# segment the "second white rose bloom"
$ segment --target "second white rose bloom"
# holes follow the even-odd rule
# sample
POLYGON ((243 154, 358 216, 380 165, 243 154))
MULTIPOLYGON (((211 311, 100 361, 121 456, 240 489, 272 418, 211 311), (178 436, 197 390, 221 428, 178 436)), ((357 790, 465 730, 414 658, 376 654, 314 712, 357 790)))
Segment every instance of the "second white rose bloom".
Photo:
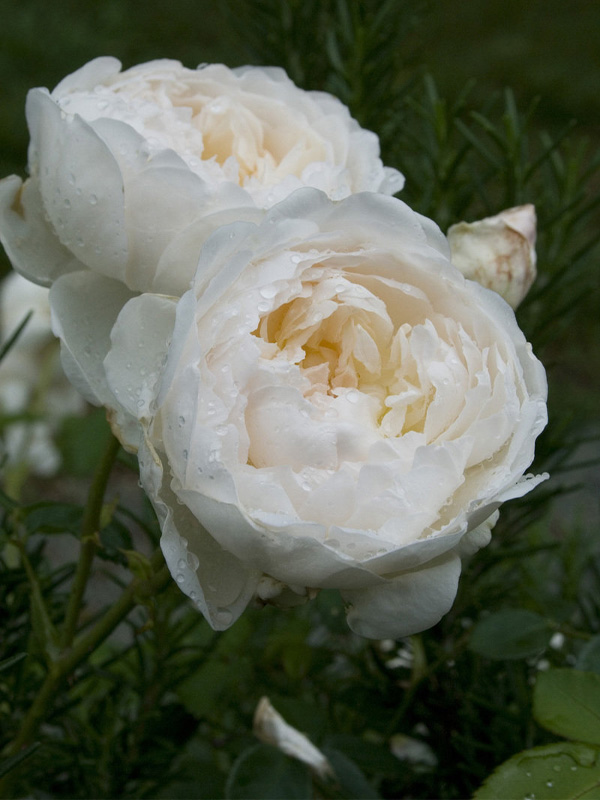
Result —
POLYGON ((62 275, 84 269, 118 280, 132 291, 157 291, 179 296, 189 288, 203 241, 218 224, 252 216, 303 186, 317 187, 336 199, 364 190, 394 194, 404 184, 400 173, 381 164, 377 135, 360 127, 343 104, 330 94, 300 90, 280 68, 244 67, 232 70, 218 63, 191 70, 172 60, 153 61, 122 72, 119 60, 105 56, 92 61, 62 81, 52 92, 38 87, 29 92, 26 111, 31 137, 28 178, 24 183, 15 174, 0 182, 0 237, 15 268, 33 281, 47 286, 62 275))
MULTIPOLYGON (((462 556, 487 543, 499 504, 533 489, 544 477, 523 476, 533 459, 535 439, 546 423, 546 385, 544 369, 532 353, 508 305, 495 294, 466 279, 450 263, 448 242, 436 225, 393 198, 362 193, 335 204, 319 191, 304 189, 270 210, 259 224, 241 221, 218 230, 204 247, 192 288, 180 299, 145 293, 126 302, 114 326, 102 323, 96 357, 86 362, 90 383, 109 386, 128 422, 119 430, 124 441, 138 445, 142 481, 161 519, 164 555, 177 582, 217 630, 230 626, 254 596, 289 604, 322 588, 338 588, 347 603, 350 628, 370 638, 397 638, 433 626, 454 602, 462 556)), ((55 308, 67 308, 71 282, 62 280, 53 289, 55 308)), ((81 357, 85 342, 71 341, 74 359, 81 357)), ((103 284, 109 299, 114 284, 103 284)))

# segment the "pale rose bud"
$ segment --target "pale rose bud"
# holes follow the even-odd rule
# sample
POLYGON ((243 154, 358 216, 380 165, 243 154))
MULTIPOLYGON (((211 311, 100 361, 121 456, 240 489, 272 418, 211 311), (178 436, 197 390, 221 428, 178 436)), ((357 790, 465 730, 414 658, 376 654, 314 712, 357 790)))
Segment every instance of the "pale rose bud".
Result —
POLYGON ((515 309, 524 298, 536 278, 536 255, 535 251, 536 229, 536 213, 532 203, 506 210, 497 215, 471 223, 461 222, 451 227, 447 234, 451 249, 452 261, 465 277, 497 292, 515 309))
POLYGON ((283 718, 274 708, 267 697, 262 697, 256 709, 253 724, 254 733, 259 740, 274 746, 282 752, 308 765, 319 777, 324 778, 333 775, 333 771, 327 759, 320 750, 313 745, 308 738, 286 722, 283 718))

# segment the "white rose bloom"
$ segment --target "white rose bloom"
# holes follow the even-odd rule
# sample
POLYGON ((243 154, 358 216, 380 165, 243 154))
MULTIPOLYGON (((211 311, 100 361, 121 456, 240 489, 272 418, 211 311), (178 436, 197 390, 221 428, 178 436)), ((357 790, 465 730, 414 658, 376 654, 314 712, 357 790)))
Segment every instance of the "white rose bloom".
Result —
POLYGON ((403 175, 381 164, 377 135, 361 128, 341 102, 327 93, 301 91, 280 68, 244 67, 232 70, 216 63, 191 70, 172 60, 152 61, 120 73, 121 63, 110 56, 93 60, 61 82, 52 93, 39 87, 28 94, 26 113, 30 130, 29 179, 23 184, 14 174, 0 183, 0 237, 15 268, 34 281, 49 286, 58 276, 85 268, 123 282, 129 289, 180 295, 190 287, 200 249, 209 232, 224 222, 254 217, 256 210, 269 207, 302 186, 317 187, 336 200, 362 190, 393 194, 402 188, 403 175))
POLYGON ((59 345, 51 330, 48 289, 32 283, 16 273, 10 273, 0 284, 0 344, 6 342, 24 320, 28 312, 32 312, 27 324, 0 363, 0 415, 17 415, 32 411, 41 417, 37 420, 9 422, 3 431, 3 443, 0 448, 7 456, 9 465, 23 461, 27 463, 34 474, 49 476, 56 472, 60 464, 60 455, 53 440, 58 423, 67 415, 81 413, 85 404, 79 395, 67 381, 59 363, 59 345))
MULTIPOLYGON (((526 493, 546 477, 522 476, 533 460, 535 439, 546 423, 546 373, 518 328, 513 311, 498 295, 466 279, 450 264, 448 242, 433 222, 413 212, 399 200, 375 194, 359 194, 335 204, 317 190, 302 189, 269 211, 260 225, 240 221, 218 230, 204 246, 192 288, 180 299, 145 293, 123 304, 116 282, 99 279, 93 294, 97 306, 121 309, 115 325, 93 314, 86 320, 96 349, 91 359, 80 358, 85 345, 68 275, 51 290, 64 323, 63 334, 74 360, 86 365, 88 379, 123 416, 143 429, 139 450, 141 478, 161 520, 163 552, 174 577, 216 630, 229 627, 254 595, 286 605, 321 588, 338 588, 347 602, 349 627, 361 635, 380 639, 405 636, 434 624, 452 606, 463 556, 486 544, 500 503, 526 493)), ((119 432, 132 445, 131 425, 119 432)))

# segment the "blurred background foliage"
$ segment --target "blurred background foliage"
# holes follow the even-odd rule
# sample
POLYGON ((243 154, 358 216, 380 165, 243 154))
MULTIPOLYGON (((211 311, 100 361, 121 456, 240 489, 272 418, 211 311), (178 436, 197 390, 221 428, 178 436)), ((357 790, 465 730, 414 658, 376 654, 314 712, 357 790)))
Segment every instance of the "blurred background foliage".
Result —
MULTIPOLYGON (((35 0, 0 0, 0 175, 24 172, 28 139, 23 102, 30 86, 52 86, 91 58, 111 53, 128 66, 153 58, 172 57, 191 67, 203 62, 278 64, 303 88, 330 90, 348 104, 357 119, 380 134, 384 161, 400 168, 408 178, 402 198, 446 228, 460 219, 474 219, 520 202, 535 202, 539 216, 539 278, 518 319, 549 371, 551 424, 540 441, 535 469, 549 469, 554 480, 504 510, 491 545, 467 563, 453 611, 434 629, 402 642, 366 642, 348 632, 339 598, 328 592, 298 610, 252 609, 226 634, 214 634, 172 585, 155 600, 146 600, 88 660, 78 665, 39 734, 40 748, 31 752, 12 789, 32 797, 251 797, 285 796, 458 798, 471 796, 493 769, 516 752, 554 739, 532 716, 532 690, 540 670, 566 666, 600 673, 600 548, 595 537, 598 521, 597 434, 599 330, 598 197, 600 186, 600 4, 586 1, 445 0, 222 0, 145 0, 59 0, 51 5, 35 0), (312 787, 308 774, 274 751, 258 749, 251 732, 254 707, 265 693, 290 723, 307 733, 347 777, 345 785, 312 787), (251 783, 260 773, 280 783, 251 783)), ((12 739, 46 672, 39 617, 30 628, 30 565, 52 624, 64 616, 86 488, 108 434, 101 411, 83 420, 68 420, 60 435, 64 472, 54 481, 28 481, 20 503, 0 492, 0 607, 5 613, 0 641, 0 747, 12 739), (14 551, 15 540, 26 540, 25 558, 14 551), (60 502, 51 509, 38 503, 41 497, 60 502)), ((159 532, 138 488, 135 467, 122 453, 109 488, 90 603, 82 619, 83 631, 92 627, 136 568, 123 554, 133 546, 150 554, 159 532)))

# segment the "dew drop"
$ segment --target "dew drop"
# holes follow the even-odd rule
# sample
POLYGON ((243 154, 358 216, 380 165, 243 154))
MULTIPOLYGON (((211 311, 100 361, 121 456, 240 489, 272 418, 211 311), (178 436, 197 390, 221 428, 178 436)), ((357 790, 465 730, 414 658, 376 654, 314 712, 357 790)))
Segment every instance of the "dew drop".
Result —
POLYGON ((307 492, 311 490, 311 488, 310 484, 306 481, 305 481, 301 483, 301 486, 302 490, 307 492))
POLYGON ((355 389, 351 389, 351 390, 347 392, 346 397, 349 403, 357 404, 360 398, 360 393, 355 389))
POLYGON ((179 559, 177 566, 178 566, 178 569, 183 570, 186 568, 187 564, 185 560, 183 559, 179 559))
POLYGON ((291 256, 291 261, 296 264, 298 264, 302 259, 302 257, 301 256, 296 254, 296 255, 291 256))
POLYGON ((179 427, 183 427, 185 424, 185 417, 183 416, 179 416, 178 419, 178 423, 179 427))
POLYGON ((338 284, 335 288, 336 293, 340 294, 346 291, 348 287, 344 284, 338 284))
POLYGON ((226 436, 229 430, 227 425, 220 425, 215 428, 215 432, 220 436, 226 436))
POLYGON ((89 201, 91 205, 96 205, 98 201, 97 195, 92 193, 89 198, 89 201))
POLYGON ((227 609, 223 608, 218 608, 215 615, 216 622, 222 625, 228 625, 232 622, 233 618, 232 612, 227 609))
POLYGON ((270 299, 274 298, 277 293, 277 289, 272 285, 268 285, 261 288, 260 291, 261 296, 266 299, 270 299))
POLYGON ((265 302, 262 302, 258 303, 257 308, 258 312, 262 314, 268 312, 270 308, 270 307, 269 303, 265 302))
POLYGON ((189 552, 187 556, 187 562, 190 568, 195 572, 198 567, 200 562, 198 557, 195 553, 189 552))
POLYGON ((546 785, 548 788, 552 788, 554 786, 553 781, 548 781, 547 780, 546 785))
POLYGON ((183 574, 179 573, 176 577, 176 580, 178 584, 182 584, 183 583, 185 579, 183 575, 183 574))

